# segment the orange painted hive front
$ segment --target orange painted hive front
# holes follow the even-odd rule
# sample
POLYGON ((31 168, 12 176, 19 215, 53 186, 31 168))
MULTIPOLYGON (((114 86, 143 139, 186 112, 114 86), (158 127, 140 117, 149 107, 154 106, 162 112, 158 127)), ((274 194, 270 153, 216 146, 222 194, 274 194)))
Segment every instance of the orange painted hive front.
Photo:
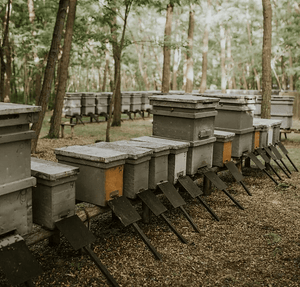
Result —
POLYGON ((214 131, 214 135, 216 138, 216 142, 214 143, 213 152, 213 166, 222 167, 223 167, 225 163, 231 160, 232 154, 232 143, 235 136, 235 134, 231 132, 228 132, 217 130, 214 131))
POLYGON ((80 172, 76 181, 76 200, 90 203, 101 206, 106 206, 108 201, 116 197, 123 195, 123 175, 125 160, 128 156, 126 153, 108 149, 104 149, 94 146, 71 146, 67 147, 61 148, 55 150, 56 156, 59 162, 62 163, 74 166, 79 167, 80 172))

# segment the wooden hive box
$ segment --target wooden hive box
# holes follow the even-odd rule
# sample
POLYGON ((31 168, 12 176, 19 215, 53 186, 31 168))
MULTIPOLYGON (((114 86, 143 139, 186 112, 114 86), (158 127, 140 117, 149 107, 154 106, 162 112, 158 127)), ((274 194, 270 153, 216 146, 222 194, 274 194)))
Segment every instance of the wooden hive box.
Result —
POLYGON ((130 92, 122 92, 121 95, 121 112, 129 112, 130 110, 131 99, 131 95, 130 92))
POLYGON ((21 179, 25 179, 31 176, 30 169, 31 143, 31 139, 35 137, 35 133, 36 132, 29 130, 29 124, 37 121, 38 117, 38 112, 42 109, 39 107, 24 105, 4 103, 0 103, 0 152, 1 156, 0 165, 0 185, 13 182, 21 179))
POLYGON ((171 146, 170 147, 170 153, 168 157, 168 181, 175 184, 180 176, 185 176, 186 174, 187 160, 187 156, 188 148, 191 144, 189 142, 172 140, 165 138, 150 136, 142 136, 144 137, 134 138, 132 140, 148 142, 159 143, 167 145, 171 146))
POLYGON ((91 145, 94 147, 98 147, 102 149, 106 149, 124 153, 129 157, 125 161, 123 185, 123 195, 129 198, 135 199, 138 193, 144 190, 148 190, 149 180, 149 163, 152 154, 152 150, 143 148, 125 145, 120 142, 113 142, 111 143, 102 142, 91 145))
POLYGON ((153 106, 153 135, 155 136, 178 140, 192 141, 196 141, 208 138, 213 136, 215 118, 217 114, 215 109, 219 100, 220 99, 203 97, 188 94, 186 95, 171 95, 153 96, 149 97, 150 102, 153 106))
POLYGON ((219 167, 223 167, 225 163, 231 160, 232 150, 232 142, 234 138, 235 134, 234 133, 217 130, 214 131, 214 136, 216 137, 216 141, 214 142, 213 151, 213 160, 212 165, 215 166, 219 167))
POLYGON ((158 183, 163 182, 168 180, 168 158, 170 151, 170 145, 161 143, 154 142, 138 141, 138 137, 137 140, 125 141, 118 141, 117 143, 121 145, 127 145, 133 147, 139 147, 149 149, 153 151, 150 161, 149 166, 149 180, 148 189, 155 189, 158 183))
POLYGON ((32 188, 36 183, 36 179, 33 177, 28 177, 28 178, 0 185, 0 236, 11 231, 16 230, 18 234, 23 235, 29 233, 32 229, 32 188))
POLYGON ((44 227, 51 229, 55 229, 55 222, 60 220, 63 218, 71 216, 75 214, 75 183, 79 169, 79 168, 58 163, 31 157, 31 175, 37 178, 37 185, 33 187, 32 194, 33 222, 44 227))
POLYGON ((268 146, 268 125, 267 125, 255 118, 253 124, 254 128, 253 143, 252 150, 254 150, 258 148, 263 148, 267 146, 268 146))
POLYGON ((280 135, 280 126, 282 121, 281 120, 271 119, 267 119, 255 118, 254 120, 254 124, 260 123, 261 124, 265 125, 267 129, 267 145, 274 144, 279 141, 280 135))
POLYGON ((107 206, 107 201, 112 199, 116 196, 123 196, 123 174, 125 159, 128 157, 126 153, 113 150, 104 149, 94 146, 71 146, 62 148, 54 150, 59 163, 61 163, 81 168, 80 172, 75 182, 76 200, 88 202, 96 205, 103 206, 107 206))

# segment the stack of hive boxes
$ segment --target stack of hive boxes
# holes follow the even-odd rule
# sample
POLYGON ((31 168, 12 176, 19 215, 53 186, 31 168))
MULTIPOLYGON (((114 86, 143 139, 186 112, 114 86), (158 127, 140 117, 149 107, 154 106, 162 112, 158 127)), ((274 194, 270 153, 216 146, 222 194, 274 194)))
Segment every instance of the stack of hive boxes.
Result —
POLYGON ((207 93, 202 94, 197 94, 201 96, 206 96, 220 99, 219 103, 217 107, 218 114, 216 118, 215 125, 216 129, 228 132, 236 133, 232 144, 232 157, 238 158, 242 156, 244 152, 252 152, 252 142, 254 129, 253 124, 253 120, 256 98, 257 97, 253 95, 241 94, 223 94, 219 93, 215 94, 207 93))
POLYGON ((153 106, 153 136, 164 138, 179 140, 188 141, 190 145, 188 150, 187 157, 186 173, 189 175, 194 175, 198 169, 205 166, 212 167, 213 145, 216 139, 214 136, 214 128, 215 118, 217 114, 216 109, 219 99, 215 98, 200 97, 188 94, 186 95, 174 95, 150 96, 150 102, 153 106))
POLYGON ((79 93, 66 93, 64 100, 64 102, 63 113, 67 116, 73 116, 80 115, 81 113, 81 94, 79 93))
POLYGON ((29 232, 32 228, 32 188, 36 183, 36 179, 31 176, 31 139, 36 136, 34 131, 29 130, 29 124, 37 121, 38 117, 38 113, 41 109, 39 107, 15 104, 0 103, 0 152, 1 156, 0 167, 0 235, 16 230, 18 234, 23 235, 29 232))
POLYGON ((103 115, 108 115, 109 113, 109 109, 110 101, 112 93, 110 92, 104 92, 100 93, 97 93, 95 94, 96 100, 95 114, 100 115, 105 114, 103 115))
POLYGON ((96 97, 94 93, 82 93, 81 98, 81 115, 85 115, 87 116, 91 114, 95 114, 95 105, 96 107, 95 101, 95 97, 96 97))

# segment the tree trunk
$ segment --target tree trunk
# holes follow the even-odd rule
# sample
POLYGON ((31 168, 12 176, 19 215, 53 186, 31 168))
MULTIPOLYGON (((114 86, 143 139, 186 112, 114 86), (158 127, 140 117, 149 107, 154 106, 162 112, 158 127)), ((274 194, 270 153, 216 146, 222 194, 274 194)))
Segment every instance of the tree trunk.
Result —
POLYGON ((221 23, 220 28, 220 34, 221 52, 221 87, 222 93, 226 93, 226 77, 225 60, 225 51, 226 43, 225 30, 223 25, 221 23))
POLYGON ((68 78, 68 71, 72 42, 73 28, 75 19, 76 9, 77 0, 69 0, 69 10, 67 20, 65 36, 64 43, 63 52, 61 60, 60 73, 59 81, 55 100, 53 116, 53 120, 51 124, 48 136, 51 138, 59 138, 59 134, 62 115, 62 111, 64 98, 66 91, 67 82, 68 78))
POLYGON ((5 82, 6 64, 8 63, 5 63, 4 58, 6 52, 8 41, 9 30, 10 12, 11 5, 10 1, 12 0, 8 0, 6 13, 5 16, 5 22, 4 20, 5 25, 4 29, 3 40, 2 44, 0 48, 0 59, 1 63, 0 80, 0 101, 4 101, 5 94, 5 82))
POLYGON ((164 36, 164 43, 163 52, 164 58, 163 63, 162 84, 162 93, 167 93, 169 92, 170 84, 170 70, 171 50, 171 46, 170 48, 171 40, 172 19, 173 14, 173 10, 174 4, 170 2, 167 6, 166 20, 164 36))
POLYGON ((193 40, 194 26, 195 22, 194 17, 195 12, 194 11, 194 5, 190 3, 189 21, 188 36, 188 41, 187 60, 187 80, 185 90, 186 93, 192 93, 193 87, 193 80, 194 76, 193 65, 193 40))
POLYGON ((282 89, 285 90, 287 89, 286 80, 285 67, 284 62, 284 58, 285 57, 281 56, 281 70, 282 76, 281 74, 282 89))
POLYGON ((12 71, 11 64, 12 66, 11 48, 8 37, 7 38, 7 42, 5 46, 6 46, 5 52, 6 60, 6 72, 5 85, 4 98, 4 102, 10 102, 11 90, 11 83, 12 71))
POLYGON ((105 45, 106 46, 105 53, 105 66, 103 78, 102 91, 103 92, 105 92, 107 77, 109 70, 109 63, 110 59, 109 48, 109 44, 108 40, 106 40, 105 45))
POLYGON ((36 153, 37 144, 41 129, 43 121, 46 111, 51 91, 51 86, 53 81, 56 59, 57 61, 59 50, 59 45, 61 41, 62 33, 64 25, 67 9, 69 2, 68 0, 60 0, 57 15, 56 21, 54 29, 52 41, 48 57, 47 65, 45 71, 43 84, 41 93, 39 101, 39 105, 42 106, 42 110, 39 115, 38 122, 33 124, 32 128, 36 133, 36 138, 32 140, 32 153, 36 153))
MULTIPOLYGON (((289 90, 293 90, 294 88, 293 74, 290 74, 289 77, 289 90)), ((292 70, 293 64, 292 55, 291 48, 289 50, 289 65, 292 70)))
POLYGON ((228 88, 231 89, 233 88, 232 73, 232 67, 231 58, 232 60, 231 51, 231 35, 230 28, 228 28, 227 33, 227 60, 228 64, 227 68, 228 76, 228 88))
POLYGON ((271 67, 271 58, 272 24, 272 9, 271 5, 270 0, 262 0, 263 8, 263 40, 262 63, 262 92, 261 115, 262 118, 270 118, 271 114, 271 92, 272 88, 271 67))

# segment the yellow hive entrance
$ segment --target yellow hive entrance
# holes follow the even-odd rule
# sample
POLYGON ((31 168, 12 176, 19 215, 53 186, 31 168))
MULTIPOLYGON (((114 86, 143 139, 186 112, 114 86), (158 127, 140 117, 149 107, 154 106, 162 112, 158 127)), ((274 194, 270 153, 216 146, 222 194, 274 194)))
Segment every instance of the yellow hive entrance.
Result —
POLYGON ((105 172, 105 188, 106 200, 108 201, 112 199, 116 196, 122 196, 123 192, 123 173, 124 167, 123 165, 108 169, 105 172))
POLYGON ((226 142, 224 143, 223 152, 223 163, 224 163, 231 160, 232 146, 232 142, 226 142))
POLYGON ((255 149, 259 148, 260 142, 260 132, 258 131, 255 132, 254 141, 254 147, 255 149))

